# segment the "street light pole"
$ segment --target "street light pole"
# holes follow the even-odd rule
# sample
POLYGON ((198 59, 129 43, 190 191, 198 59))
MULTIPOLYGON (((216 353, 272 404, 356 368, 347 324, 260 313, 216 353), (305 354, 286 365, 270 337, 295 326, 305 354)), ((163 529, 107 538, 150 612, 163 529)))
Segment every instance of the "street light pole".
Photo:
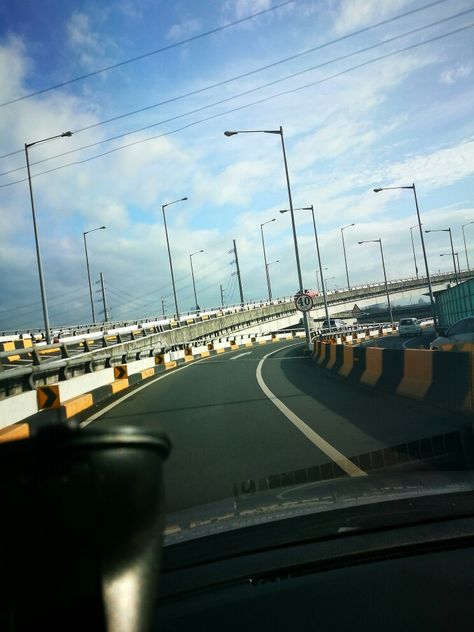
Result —
POLYGON ((391 187, 376 188, 372 190, 376 193, 386 190, 405 189, 410 189, 413 191, 417 215, 420 238, 422 249, 426 273, 431 309, 435 325, 436 323, 436 314, 435 305, 431 282, 425 246, 424 240, 421 220, 419 208, 416 191, 415 183, 412 183, 412 185, 391 187))
MULTIPOLYGON (((457 272, 456 269, 456 264, 455 267, 455 273, 457 277, 460 272, 459 255, 458 251, 454 253, 457 261, 457 272)), ((440 257, 447 256, 451 257, 452 255, 452 253, 442 253, 441 252, 440 257)))
POLYGON ((265 245, 264 236, 263 226, 270 223, 274 222, 276 218, 274 218, 264 223, 260 224, 261 232, 262 246, 263 250, 264 262, 266 278, 268 295, 268 300, 271 301, 272 299, 271 287, 269 275, 268 270, 268 266, 267 262, 265 245))
POLYGON ((200 310, 198 303, 196 289, 194 272, 192 258, 195 254, 203 253, 205 251, 201 250, 193 253, 189 255, 192 277, 193 286, 196 310, 200 310))
POLYGON ((446 229, 433 229, 424 231, 427 233, 438 232, 447 232, 449 233, 451 249, 451 254, 453 262, 454 272, 457 286, 459 283, 458 272, 457 272, 455 255, 452 237, 451 228, 449 227, 446 229))
MULTIPOLYGON (((291 188, 289 176, 283 130, 282 126, 277 130, 251 130, 229 131, 224 132, 225 136, 229 137, 241 133, 267 133, 280 135, 286 179, 288 193, 288 197, 291 216, 295 256, 297 269, 300 294, 304 293, 299 253, 297 240, 296 229, 293 207, 291 188)), ((303 312, 303 320, 307 344, 309 345, 310 341, 310 336, 308 314, 307 312, 303 312)))
POLYGON ((92 316, 92 320, 93 324, 96 324, 95 313, 92 290, 90 271, 89 260, 88 255, 86 235, 92 232, 99 230, 105 229, 105 226, 103 226, 87 231, 83 232, 84 247, 85 251, 86 263, 88 278, 91 307, 92 316))
POLYGON ((457 271, 456 266, 456 261, 454 248, 453 244, 451 228, 448 229, 449 233, 451 248, 452 255, 454 268, 455 272, 457 286, 460 282, 457 271))
POLYGON ((465 223, 467 224, 462 225, 462 229, 464 245, 466 259, 468 272, 469 270, 470 272, 470 268, 468 256, 468 252, 466 244, 465 232, 464 230, 465 226, 467 226, 471 224, 474 224, 474 220, 472 221, 465 223))
POLYGON ((346 253, 344 237, 344 235, 343 231, 348 228, 351 227, 356 226, 354 225, 356 224, 352 223, 341 228, 341 234, 343 247, 345 266, 346 271, 347 283, 348 290, 350 290, 350 284, 348 271, 348 267, 346 253))
MULTIPOLYGON (((325 280, 325 289, 327 295, 328 289, 328 281, 336 278, 336 276, 330 276, 332 277, 327 277, 325 280)), ((327 318, 328 328, 331 329, 330 325, 330 321, 327 315, 327 318)))
MULTIPOLYGON (((317 286, 318 294, 321 291, 319 277, 319 269, 316 269, 316 274, 317 286)), ((322 269, 324 270, 328 270, 328 267, 326 267, 322 269)))
POLYGON ((418 269, 416 259, 415 249, 414 244, 413 234, 412 230, 418 227, 416 226, 412 226, 414 227, 410 227, 410 233, 411 237, 412 249, 414 260, 415 269, 416 275, 417 280, 419 276, 418 269))
MULTIPOLYGON (((326 318, 329 328, 331 328, 330 325, 329 313, 327 299, 327 289, 324 282, 324 278, 322 265, 319 246, 318 236, 315 218, 314 206, 311 204, 310 206, 298 208, 293 210, 311 210, 312 214, 313 227, 314 231, 315 241, 316 248, 322 287, 323 291, 323 298, 325 310, 326 318)), ((280 213, 284 213, 289 210, 285 209, 280 211, 280 213)), ((319 286, 319 280, 318 282, 318 288, 319 286)))
POLYGON ((72 136, 72 132, 68 131, 61 134, 30 143, 25 143, 24 148, 26 159, 28 181, 32 214, 34 232, 38 271, 40 286, 41 297, 46 339, 47 344, 50 344, 51 338, 48 309, 41 255, 37 225, 36 220, 34 200, 32 186, 28 151, 30 147, 42 143, 59 138, 72 136))
POLYGON ((272 295, 271 284, 269 268, 272 264, 280 262, 278 261, 280 260, 276 260, 266 264, 266 270, 268 282, 269 290, 269 301, 273 300, 272 299, 272 295))
POLYGON ((319 267, 321 280, 323 288, 323 298, 325 310, 326 318, 329 327, 330 329, 330 322, 328 306, 327 299, 327 291, 324 291, 324 281, 322 264, 321 260, 319 244, 317 231, 315 218, 315 214, 313 204, 311 204, 309 208, 312 213, 312 217, 315 240, 318 260, 319 267))
POLYGON ((382 239, 377 239, 373 240, 369 240, 359 241, 359 245, 365 243, 379 243, 382 263, 384 276, 384 280, 386 293, 388 304, 390 319, 392 326, 394 322, 389 292, 388 287, 386 272, 384 257, 382 243, 382 239))
POLYGON ((172 283, 175 305, 176 315, 176 319, 179 320, 179 310, 175 282, 171 255, 169 239, 166 221, 165 208, 173 204, 184 201, 188 200, 187 196, 182 198, 171 202, 170 203, 162 204, 162 209, 164 224, 167 245, 172 283))

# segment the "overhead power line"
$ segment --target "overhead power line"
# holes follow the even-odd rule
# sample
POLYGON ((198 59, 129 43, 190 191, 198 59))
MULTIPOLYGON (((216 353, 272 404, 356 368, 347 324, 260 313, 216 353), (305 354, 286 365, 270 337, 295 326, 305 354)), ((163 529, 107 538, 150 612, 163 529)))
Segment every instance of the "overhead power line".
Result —
POLYGON ((298 0, 286 0, 286 1, 255 13, 215 28, 195 35, 152 51, 125 60, 67 80, 59 83, 15 98, 2 103, 0 103, 0 107, 6 106, 71 84, 135 62, 158 54, 223 31, 232 27, 246 22, 268 13, 272 12, 297 1, 298 0))
MULTIPOLYGON (((140 113, 190 97, 250 76, 325 48, 363 33, 403 18, 438 4, 446 2, 446 0, 436 0, 436 1, 368 26, 335 39, 297 53, 293 55, 235 76, 171 98, 121 114, 73 131, 76 134, 140 113)), ((463 15, 474 9, 469 9, 419 28, 383 42, 350 54, 348 56, 369 50, 377 46, 411 34, 463 15)), ((31 163, 33 165, 61 156, 88 148, 123 137, 122 134, 73 150, 31 163)), ((346 55, 302 71, 307 72, 331 63, 347 58, 346 55)), ((1 159, 23 152, 22 148, 0 156, 1 159)), ((133 131, 128 132, 124 134, 136 133, 151 128, 147 126, 133 131)), ((153 124, 158 125, 177 119, 177 117, 153 124)), ((5 175, 26 167, 19 168, 0 174, 5 175)), ((252 90, 257 90, 272 84, 265 84, 252 90)), ((283 78, 278 81, 283 81, 287 78, 283 78)), ((249 93, 245 91, 242 95, 249 93)), ((215 105, 223 102, 219 101, 215 105)), ((188 114, 196 112, 192 111, 188 114)), ((188 115, 184 114, 180 117, 188 115)))
MULTIPOLYGON (((199 124, 272 100, 281 96, 289 95, 326 82, 361 68, 394 56, 401 53, 409 51, 469 29, 474 27, 474 22, 454 30, 402 48, 361 63, 324 78, 287 90, 260 99, 210 116, 187 124, 179 128, 143 139, 138 140, 86 158, 61 165, 32 175, 32 178, 60 170, 70 166, 83 164, 104 156, 109 155, 118 151, 179 132, 199 124)), ((27 181, 28 180, 24 178, 19 180, 0 185, 0 189, 27 181)), ((243 95, 237 95, 231 98, 236 98, 243 95)), ((276 81, 271 83, 276 83, 280 80, 276 81)))
MULTIPOLYGON (((441 3, 447 0, 436 0, 436 1, 418 8, 379 22, 324 43, 271 63, 209 85, 166 100, 136 109, 92 124, 76 130, 72 133, 77 134, 140 113, 181 100, 188 97, 197 95, 210 90, 253 75, 317 51, 378 27, 395 21, 414 13, 441 3)), ((426 26, 426 28, 463 15, 473 10, 471 9, 438 21, 426 26)), ((420 29, 416 29, 408 34, 413 33, 420 29)), ((385 42, 393 41, 389 39, 385 42)))
MULTIPOLYGON (((474 11, 474 7, 459 13, 411 30, 393 37, 346 54, 290 74, 239 93, 189 111, 149 125, 122 133, 109 138, 94 142, 72 150, 70 150, 30 163, 30 166, 42 164, 51 160, 73 154, 82 151, 135 134, 140 133, 161 125, 175 121, 247 95, 307 73, 369 51, 381 46, 436 26, 440 24, 474 11)), ((21 166, 4 172, 0 172, 0 176, 8 175, 20 171, 25 170, 27 166, 21 166)))

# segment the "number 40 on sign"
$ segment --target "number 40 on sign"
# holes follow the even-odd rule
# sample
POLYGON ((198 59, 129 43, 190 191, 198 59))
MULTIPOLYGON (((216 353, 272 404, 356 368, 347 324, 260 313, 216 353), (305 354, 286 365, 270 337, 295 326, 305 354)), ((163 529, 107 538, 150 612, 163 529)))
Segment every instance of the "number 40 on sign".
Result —
POLYGON ((298 310, 303 312, 310 311, 313 307, 313 301, 312 297, 306 294, 303 294, 298 296, 295 300, 295 305, 297 309, 298 310))

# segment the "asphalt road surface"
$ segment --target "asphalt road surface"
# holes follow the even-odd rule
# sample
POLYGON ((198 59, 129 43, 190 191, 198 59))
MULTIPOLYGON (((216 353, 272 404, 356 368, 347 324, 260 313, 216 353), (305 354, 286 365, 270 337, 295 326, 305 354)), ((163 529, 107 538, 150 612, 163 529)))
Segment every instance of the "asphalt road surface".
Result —
POLYGON ((392 336, 388 336, 370 341, 364 342, 362 346, 373 346, 381 348, 402 349, 420 349, 422 348, 429 349, 429 344, 438 336, 432 327, 423 332, 421 336, 409 336, 401 337, 397 334, 392 336))
POLYGON ((320 368, 307 353, 303 344, 285 342, 239 350, 197 361, 159 377, 104 407, 103 412, 92 424, 132 424, 144 427, 163 426, 172 438, 173 450, 164 470, 168 512, 175 511, 233 496, 233 484, 334 461, 346 476, 363 474, 351 461, 352 456, 469 426, 469 418, 422 407, 418 402, 382 394, 349 382, 320 368))

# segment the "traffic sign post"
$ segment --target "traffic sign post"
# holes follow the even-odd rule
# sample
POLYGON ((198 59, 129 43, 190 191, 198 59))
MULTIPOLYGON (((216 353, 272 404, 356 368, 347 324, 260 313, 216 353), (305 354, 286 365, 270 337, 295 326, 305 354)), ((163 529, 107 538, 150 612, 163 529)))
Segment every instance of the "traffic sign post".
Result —
POLYGON ((296 297, 295 302, 296 309, 302 312, 308 312, 314 307, 313 302, 313 298, 307 294, 303 294, 296 297))

